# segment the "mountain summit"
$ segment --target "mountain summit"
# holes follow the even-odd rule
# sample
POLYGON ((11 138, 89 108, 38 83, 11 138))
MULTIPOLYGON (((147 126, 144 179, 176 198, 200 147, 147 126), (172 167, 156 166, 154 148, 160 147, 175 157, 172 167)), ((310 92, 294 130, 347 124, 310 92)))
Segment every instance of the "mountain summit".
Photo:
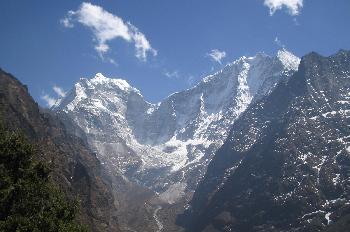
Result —
POLYGON ((173 203, 187 192, 194 190, 198 182, 204 174, 207 166, 215 152, 227 137, 229 129, 233 123, 250 104, 268 95, 279 82, 288 80, 289 76, 297 70, 300 59, 285 50, 281 50, 273 57, 260 53, 253 57, 242 57, 228 65, 218 72, 205 78, 195 86, 186 90, 172 94, 158 104, 146 102, 138 89, 131 87, 125 80, 108 78, 99 73, 90 80, 83 78, 77 83, 64 99, 60 100, 53 109, 71 119, 86 133, 90 146, 97 154, 102 163, 113 173, 117 173, 159 192, 162 199, 169 203, 173 203))

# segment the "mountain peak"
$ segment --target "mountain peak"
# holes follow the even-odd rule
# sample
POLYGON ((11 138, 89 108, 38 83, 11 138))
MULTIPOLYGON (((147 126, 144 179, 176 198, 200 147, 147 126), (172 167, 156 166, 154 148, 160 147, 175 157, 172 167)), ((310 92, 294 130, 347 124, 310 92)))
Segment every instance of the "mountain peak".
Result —
POLYGON ((139 91, 132 87, 126 80, 117 78, 109 78, 105 76, 101 73, 97 73, 93 78, 88 81, 93 85, 101 85, 114 87, 118 87, 120 89, 124 91, 135 90, 138 92, 140 92, 139 91))
POLYGON ((96 73, 94 77, 90 79, 90 81, 95 82, 104 82, 109 81, 110 78, 105 77, 102 73, 96 73))
POLYGON ((57 111, 58 110, 65 110, 72 111, 79 105, 89 104, 87 103, 82 103, 83 100, 88 99, 92 99, 97 98, 99 103, 93 103, 100 104, 99 101, 109 101, 112 95, 114 99, 121 98, 125 98, 131 94, 136 94, 142 97, 142 96, 139 90, 133 87, 126 81, 122 79, 113 78, 109 78, 105 76, 101 73, 97 73, 94 77, 90 79, 86 78, 81 78, 79 82, 76 83, 72 89, 67 95, 67 96, 57 102, 53 109, 57 111))
MULTIPOLYGON (((224 69, 204 78, 199 84, 190 89, 173 94, 157 105, 146 102, 141 95, 124 80, 108 78, 98 72, 92 79, 83 79, 75 85, 73 95, 68 95, 59 108, 71 118, 88 134, 99 157, 103 157, 107 166, 119 169, 129 177, 144 183, 157 191, 166 190, 171 184, 176 184, 174 179, 165 183, 162 181, 169 176, 177 176, 179 172, 191 170, 191 175, 198 179, 203 175, 207 163, 214 154, 213 149, 219 147, 228 134, 230 126, 251 103, 269 94, 282 79, 294 71, 287 68, 278 60, 277 56, 270 56, 263 53, 259 53, 252 57, 242 57, 224 67, 224 69), (122 151, 130 150, 136 152, 133 158, 136 165, 132 172, 127 172, 130 168, 130 156, 124 156, 122 151), (112 138, 117 138, 125 142, 116 144, 112 138), (189 152, 189 148, 193 148, 193 152, 189 152), (152 173, 146 177, 144 173, 152 173)), ((186 174, 181 186, 186 186, 190 176, 186 174)), ((293 55, 286 54, 286 60, 293 60, 293 55)), ((197 182, 189 182, 192 189, 197 182)))
POLYGON ((296 56, 295 55, 284 48, 282 49, 280 49, 277 53, 277 57, 278 59, 283 65, 287 70, 294 70, 294 71, 298 70, 298 67, 300 62, 300 58, 296 56))
POLYGON ((349 50, 341 49, 337 52, 337 53, 332 56, 333 57, 337 57, 341 59, 349 59, 350 55, 350 51, 349 50))

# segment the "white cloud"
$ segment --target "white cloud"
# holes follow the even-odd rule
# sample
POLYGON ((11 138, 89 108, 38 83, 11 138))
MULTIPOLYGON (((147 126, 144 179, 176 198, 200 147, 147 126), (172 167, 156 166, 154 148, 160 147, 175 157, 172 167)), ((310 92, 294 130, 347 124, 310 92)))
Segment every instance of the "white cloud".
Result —
POLYGON ((293 21, 296 26, 299 26, 300 25, 297 19, 298 18, 293 18, 293 21))
POLYGON ((47 94, 43 94, 41 97, 41 99, 45 101, 46 104, 49 108, 53 106, 59 99, 64 97, 66 96, 66 92, 60 87, 56 85, 55 84, 52 88, 54 92, 55 92, 57 96, 56 98, 51 96, 47 94))
POLYGON ((71 20, 67 17, 62 19, 61 18, 60 22, 64 27, 68 28, 72 28, 75 26, 69 21, 71 20))
POLYGON ((53 88, 54 91, 60 98, 65 97, 66 93, 62 88, 56 85, 54 85, 53 88))
POLYGON ((165 71, 164 74, 166 77, 171 78, 178 78, 179 76, 179 75, 178 71, 174 71, 170 72, 171 71, 165 71))
POLYGON ((135 43, 136 55, 137 58, 141 60, 145 61, 147 57, 147 52, 153 53, 152 54, 153 56, 157 56, 157 51, 151 47, 150 43, 149 42, 146 38, 144 34, 139 31, 136 27, 129 23, 128 24, 128 25, 132 33, 132 37, 135 43))
POLYGON ((118 66, 118 64, 114 59, 110 58, 108 58, 107 61, 112 64, 116 66, 118 66))
POLYGON ((42 99, 46 102, 46 105, 50 108, 56 103, 57 99, 54 98, 49 96, 48 94, 44 94, 46 95, 42 95, 41 98, 42 99))
POLYGON ((153 49, 143 33, 137 28, 129 22, 124 23, 123 19, 116 15, 114 15, 105 10, 102 7, 85 2, 82 3, 77 11, 69 11, 64 19, 61 20, 62 25, 69 28, 74 27, 74 22, 78 22, 87 27, 92 31, 96 45, 95 44, 95 49, 101 57, 110 50, 109 41, 120 38, 128 42, 134 43, 135 47, 135 54, 137 58, 143 61, 146 61, 148 52, 154 56, 157 56, 157 51, 153 49))
POLYGON ((276 36, 274 41, 277 46, 279 47, 284 48, 285 46, 277 36, 276 36))
POLYGON ((272 15, 278 10, 280 10, 285 7, 288 11, 289 14, 294 16, 299 14, 300 11, 303 6, 303 0, 264 0, 264 5, 268 7, 270 10, 270 15, 272 15))
POLYGON ((226 57, 226 52, 224 51, 220 51, 217 49, 212 49, 214 50, 210 50, 212 51, 208 53, 207 56, 211 57, 211 59, 221 64, 222 59, 226 57))

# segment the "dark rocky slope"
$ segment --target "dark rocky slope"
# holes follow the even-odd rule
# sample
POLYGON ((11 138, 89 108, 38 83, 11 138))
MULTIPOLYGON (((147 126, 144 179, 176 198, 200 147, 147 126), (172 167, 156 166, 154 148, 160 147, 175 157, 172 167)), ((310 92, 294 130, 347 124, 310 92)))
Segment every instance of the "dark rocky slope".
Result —
POLYGON ((311 53, 303 57, 297 73, 284 83, 280 83, 270 95, 252 105, 234 124, 229 136, 225 143, 218 151, 209 166, 205 178, 196 190, 189 208, 184 215, 180 216, 178 221, 186 227, 188 231, 349 231, 350 225, 350 61, 350 52, 342 50, 335 55, 328 57, 323 57, 315 53, 311 53))
POLYGON ((52 179, 66 195, 70 200, 78 199, 80 207, 79 220, 84 224, 92 231, 119 231, 118 220, 117 222, 115 199, 112 193, 110 181, 106 178, 99 162, 95 155, 87 148, 83 140, 67 133, 64 125, 54 116, 46 112, 42 111, 29 94, 27 88, 23 85, 11 75, 5 72, 0 69, 0 117, 7 128, 22 131, 39 150, 38 159, 48 164, 52 171, 52 179))

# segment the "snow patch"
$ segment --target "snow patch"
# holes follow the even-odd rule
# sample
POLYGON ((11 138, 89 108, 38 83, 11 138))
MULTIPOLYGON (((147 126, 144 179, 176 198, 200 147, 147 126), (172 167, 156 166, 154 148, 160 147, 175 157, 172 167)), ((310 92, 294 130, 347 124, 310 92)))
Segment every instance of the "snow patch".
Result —
POLYGON ((333 213, 329 212, 325 214, 325 219, 327 220, 327 224, 328 226, 331 222, 330 215, 333 213))
POLYGON ((285 49, 283 49, 278 51, 277 56, 278 58, 284 66, 288 71, 293 70, 295 71, 298 70, 298 67, 300 63, 300 59, 301 58, 297 57, 290 52, 285 49))
POLYGON ((336 174, 336 177, 332 178, 333 184, 336 185, 339 183, 340 178, 340 174, 336 174))

